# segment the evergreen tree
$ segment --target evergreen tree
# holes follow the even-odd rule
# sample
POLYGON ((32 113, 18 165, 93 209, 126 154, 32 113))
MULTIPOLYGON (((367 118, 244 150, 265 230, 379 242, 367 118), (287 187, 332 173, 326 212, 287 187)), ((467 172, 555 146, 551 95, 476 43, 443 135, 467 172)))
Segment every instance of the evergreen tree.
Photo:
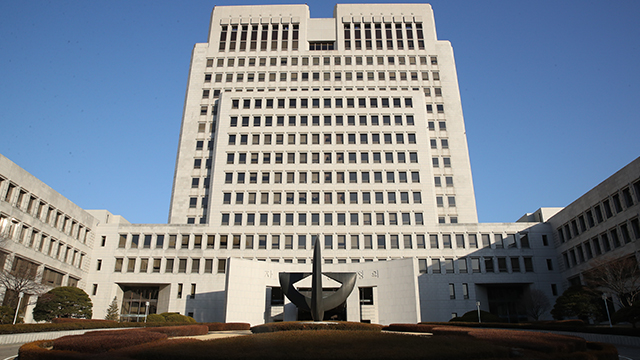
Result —
POLYGON ((92 316, 92 303, 87 293, 81 289, 74 287, 58 287, 52 289, 38 298, 37 303, 33 311, 33 316, 36 321, 49 321, 56 317, 67 318, 85 318, 90 319, 92 316))
POLYGON ((119 321, 119 311, 117 301, 117 297, 114 297, 113 301, 112 301, 107 310, 107 312, 105 318, 107 320, 119 321))

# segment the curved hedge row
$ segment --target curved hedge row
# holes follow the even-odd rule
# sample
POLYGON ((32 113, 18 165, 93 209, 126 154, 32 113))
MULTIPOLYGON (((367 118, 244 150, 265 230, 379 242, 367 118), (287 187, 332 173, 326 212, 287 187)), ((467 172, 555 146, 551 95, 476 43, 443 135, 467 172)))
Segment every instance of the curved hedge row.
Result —
POLYGON ((209 329, 209 331, 221 331, 242 330, 250 330, 251 327, 249 323, 203 323, 203 325, 207 325, 209 329))
POLYGON ((382 325, 362 323, 352 322, 279 322, 277 323, 271 323, 255 326, 251 328, 252 333, 261 333, 296 330, 342 330, 351 331, 355 330, 362 331, 375 331, 380 332, 383 327, 382 325))
POLYGON ((169 337, 184 336, 206 335, 209 331, 208 325, 185 325, 183 326, 170 326, 158 327, 146 328, 145 331, 148 332, 164 334, 169 337))
POLYGON ((166 339, 168 334, 148 331, 141 329, 129 329, 127 330, 101 331, 89 332, 83 335, 72 335, 59 338, 53 341, 53 351, 63 350, 94 354, 141 344, 166 339))

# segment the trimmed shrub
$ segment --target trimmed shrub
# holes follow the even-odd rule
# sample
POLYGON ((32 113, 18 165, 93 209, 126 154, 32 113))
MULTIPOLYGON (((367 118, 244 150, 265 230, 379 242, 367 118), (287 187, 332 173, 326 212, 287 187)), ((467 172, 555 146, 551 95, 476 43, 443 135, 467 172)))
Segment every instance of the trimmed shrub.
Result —
POLYGON ((250 330, 251 327, 249 323, 204 323, 204 325, 208 325, 209 331, 220 331, 241 330, 250 330))
POLYGON ((140 329, 133 329, 129 330, 99 331, 93 332, 89 332, 83 335, 72 335, 62 337, 53 341, 53 350, 63 350, 94 354, 116 349, 137 345, 159 340, 166 339, 168 335, 158 332, 153 332, 140 329))
POLYGON ((407 332, 430 333, 432 332, 433 328, 437 326, 437 325, 412 324, 391 324, 381 329, 388 331, 407 332))
POLYGON ((573 327, 574 326, 578 326, 582 327, 587 325, 583 320, 577 319, 571 319, 569 320, 561 320, 545 321, 541 321, 533 323, 531 323, 535 325, 537 324, 551 326, 569 326, 573 327))
MULTIPOLYGON (((536 332, 496 329, 476 329, 466 328, 468 335, 474 338, 481 340, 488 341, 494 344, 531 350, 547 353, 567 353, 578 352, 587 350, 586 341, 582 338, 571 336, 553 334, 536 332)), ((434 332, 440 328, 436 328, 434 332)))
POLYGON ((595 356, 597 360, 619 360, 617 348, 614 345, 607 343, 591 342, 587 342, 587 348, 590 354, 595 356))
POLYGON ((383 327, 382 325, 352 322, 328 322, 324 323, 320 322, 278 322, 276 323, 271 323, 255 326, 250 329, 254 333, 260 333, 297 330, 342 330, 351 331, 355 330, 360 331, 373 331, 380 332, 383 327))
POLYGON ((51 320, 51 323, 57 324, 64 323, 76 323, 99 324, 118 324, 118 322, 116 321, 107 320, 99 319, 87 319, 67 318, 55 318, 51 320))
POLYGON ((188 325, 184 326, 172 326, 160 327, 146 328, 145 331, 151 332, 165 334, 169 337, 181 336, 185 336, 204 335, 208 333, 209 329, 207 325, 188 325))
POLYGON ((53 344, 53 340, 42 340, 24 344, 19 349, 18 358, 22 360, 78 360, 85 359, 87 355, 69 351, 57 351, 49 350, 53 344))
MULTIPOLYGON (((477 310, 472 310, 459 317, 452 318, 450 321, 453 322, 478 322, 478 315, 477 310)), ((503 321, 497 316, 488 312, 480 310, 481 322, 485 322, 498 323, 503 321)))
POLYGON ((159 314, 159 315, 164 317, 166 322, 183 323, 196 323, 195 319, 191 317, 179 314, 180 313, 170 313, 166 312, 159 314))
POLYGON ((147 322, 150 323, 162 322, 166 322, 166 320, 162 315, 156 314, 149 314, 147 317, 147 322))
POLYGON ((13 324, 13 319, 15 315, 15 309, 12 308, 8 306, 0 306, 0 324, 13 324))

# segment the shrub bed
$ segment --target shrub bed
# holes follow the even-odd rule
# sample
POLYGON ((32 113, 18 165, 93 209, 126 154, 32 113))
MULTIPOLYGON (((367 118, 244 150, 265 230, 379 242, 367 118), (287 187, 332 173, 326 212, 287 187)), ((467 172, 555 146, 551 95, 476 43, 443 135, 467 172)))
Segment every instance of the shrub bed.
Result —
POLYGON ((437 326, 437 325, 413 324, 391 324, 381 329, 384 330, 389 331, 408 332, 431 333, 433 328, 437 326))
MULTIPOLYGON (((600 360, 617 360, 617 352, 614 346, 607 344, 585 342, 581 339, 557 335, 505 330, 476 329, 438 326, 433 328, 468 334, 467 336, 438 335, 429 337, 411 336, 371 331, 340 331, 324 330, 308 331, 292 330, 205 341, 190 339, 164 340, 138 343, 132 346, 115 348, 107 352, 82 353, 63 350, 46 350, 49 346, 57 341, 41 341, 27 344, 20 348, 20 360, 27 360, 96 359, 146 359, 150 360, 189 359, 210 359, 214 353, 216 358, 231 359, 242 359, 253 358, 286 360, 303 358, 310 359, 385 359, 394 358, 432 360, 461 359, 488 359, 499 360, 515 357, 527 359, 600 360)), ((110 343, 121 342, 122 336, 108 338, 107 333, 147 333, 144 335, 165 335, 139 329, 117 331, 98 331, 87 334, 84 344, 88 344, 103 339, 110 343)), ((395 324, 404 329, 405 324, 395 324)), ((123 338, 122 341, 134 342, 123 338)))
POLYGON ((23 360, 80 360, 85 358, 85 355, 76 352, 68 351, 55 351, 49 350, 53 344, 53 340, 44 340, 27 343, 21 346, 19 349, 18 359, 23 360))
POLYGON ((562 321, 546 321, 526 323, 500 323, 456 322, 422 322, 418 324, 431 325, 454 326, 481 328, 495 328, 512 329, 541 330, 560 331, 603 334, 631 336, 640 337, 640 328, 635 329, 624 327, 616 327, 610 328, 608 326, 587 325, 580 320, 564 320, 562 321))
POLYGON ((98 331, 94 332, 89 332, 83 335, 72 335, 62 337, 53 341, 53 350, 62 350, 96 354, 116 349, 128 347, 145 343, 166 339, 167 335, 163 333, 148 331, 140 329, 132 329, 130 330, 98 331))
POLYGON ((251 331, 254 333, 261 333, 285 331, 300 330, 343 330, 350 331, 354 330, 363 331, 375 331, 380 332, 383 327, 382 325, 352 322, 324 322, 326 323, 318 322, 280 322, 276 323, 270 323, 251 327, 251 331))
POLYGON ((183 326, 169 326, 146 328, 145 331, 150 332, 164 334, 168 336, 168 337, 183 336, 206 335, 209 331, 208 325, 185 325, 183 326))
POLYGON ((368 331, 341 331, 319 330, 317 331, 292 331, 256 334, 252 335, 206 341, 195 341, 179 343, 175 340, 150 344, 145 344, 131 348, 119 350, 113 354, 138 359, 160 360, 179 359, 210 359, 213 353, 219 359, 272 359, 276 360, 302 359, 403 359, 439 360, 448 359, 503 359, 508 357, 509 349, 467 338, 463 344, 459 339, 445 337, 441 339, 368 331))
POLYGON ((587 349, 585 340, 581 338, 577 337, 545 333, 510 330, 492 329, 468 329, 468 335, 474 338, 481 340, 489 341, 495 344, 511 347, 527 349, 547 353, 569 353, 586 351, 587 349))
POLYGON ((86 319, 66 318, 55 318, 51 320, 51 323, 55 324, 68 323, 77 323, 98 324, 118 324, 118 322, 116 321, 111 320, 95 319, 86 319))
POLYGON ((250 330, 251 327, 249 323, 205 323, 203 324, 208 326, 209 331, 220 331, 241 330, 250 330))

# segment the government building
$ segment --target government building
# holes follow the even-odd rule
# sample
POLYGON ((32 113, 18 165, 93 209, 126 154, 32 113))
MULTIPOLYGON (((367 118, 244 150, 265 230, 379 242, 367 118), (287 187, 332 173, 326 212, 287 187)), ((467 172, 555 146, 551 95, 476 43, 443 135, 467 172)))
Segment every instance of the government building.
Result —
MULTIPOLYGON (((309 313, 300 310, 283 295, 278 278, 280 272, 311 272, 312 245, 322 246, 324 272, 356 272, 356 288, 342 305, 325 313, 328 319, 382 323, 445 321, 479 307, 510 321, 527 320, 523 305, 533 289, 542 291, 551 303, 571 284, 579 283, 595 259, 635 258, 639 241, 640 157, 565 208, 542 208, 511 223, 478 223, 467 140, 451 43, 437 39, 433 15, 429 4, 338 4, 332 18, 310 18, 308 5, 226 6, 214 7, 207 43, 196 44, 193 50, 167 224, 133 224, 107 210, 83 210, 0 154, 0 229, 2 236, 0 262, 6 272, 25 272, 46 286, 75 286, 85 289, 94 303, 94 318, 102 318, 115 296, 124 321, 144 321, 145 313, 178 312, 205 323, 215 321, 260 323, 309 319, 309 313)), ((4 304, 16 306, 17 292, 3 288, 4 304)), ((25 321, 32 321, 33 301, 22 301, 25 321)), ((335 291, 340 284, 325 277, 324 293, 335 291)), ((296 284, 302 292, 310 288, 309 277, 296 284)))

